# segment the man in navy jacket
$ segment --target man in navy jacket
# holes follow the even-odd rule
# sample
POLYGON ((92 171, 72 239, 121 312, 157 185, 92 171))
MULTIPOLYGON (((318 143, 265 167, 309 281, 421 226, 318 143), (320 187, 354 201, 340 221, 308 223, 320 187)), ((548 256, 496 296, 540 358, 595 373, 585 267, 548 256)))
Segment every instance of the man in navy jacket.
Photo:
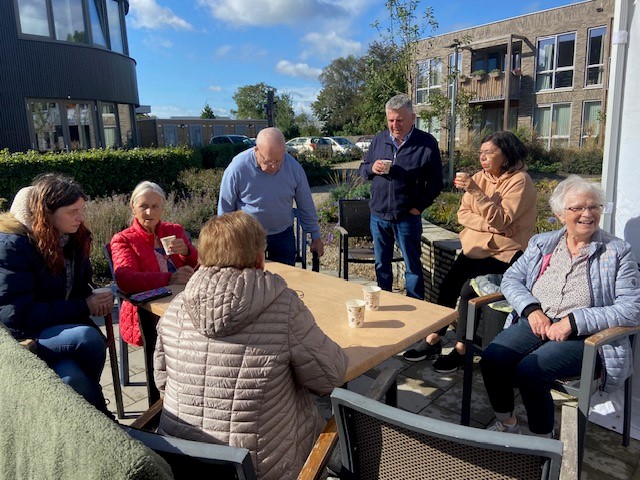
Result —
POLYGON ((388 129, 380 133, 374 138, 359 170, 360 175, 367 180, 371 180, 370 221, 375 253, 375 266, 378 285, 384 290, 391 291, 393 280, 391 264, 395 240, 397 242, 405 262, 405 280, 407 296, 424 299, 424 278, 420 259, 422 226, 421 212, 431 204, 443 189, 442 168, 439 147, 433 136, 414 127, 415 117, 411 100, 406 94, 400 94, 391 98, 385 106, 388 129), (383 160, 391 161, 391 169, 387 171, 387 163, 383 160))

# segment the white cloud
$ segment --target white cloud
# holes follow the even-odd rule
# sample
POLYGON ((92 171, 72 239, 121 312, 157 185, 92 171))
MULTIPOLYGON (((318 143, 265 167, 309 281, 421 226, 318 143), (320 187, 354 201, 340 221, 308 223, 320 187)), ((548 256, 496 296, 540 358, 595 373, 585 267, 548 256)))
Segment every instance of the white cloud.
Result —
POLYGON ((144 38, 142 43, 149 48, 154 50, 163 49, 169 49, 173 47, 173 43, 169 40, 155 35, 151 35, 144 38))
POLYGON ((223 57, 232 50, 233 47, 230 45, 225 45, 218 47, 214 52, 217 57, 223 57))
POLYGON ((132 27, 137 28, 156 29, 164 27, 170 27, 176 30, 193 30, 193 26, 189 22, 178 16, 169 8, 161 6, 154 0, 136 0, 130 3, 130 23, 132 27))
POLYGON ((198 0, 198 4, 208 9, 213 17, 230 23, 234 25, 257 25, 262 26, 282 24, 298 24, 302 21, 308 22, 318 18, 337 18, 351 10, 352 4, 361 4, 362 0, 268 0, 198 0))
POLYGON ((207 90, 210 91, 218 92, 222 91, 222 87, 221 86, 211 85, 207 87, 207 90))
POLYGON ((184 108, 179 106, 171 105, 151 105, 151 114, 159 118, 169 118, 173 116, 190 116, 199 115, 200 111, 195 111, 192 109, 184 108))
POLYGON ((361 53, 363 46, 361 42, 356 41, 345 38, 334 30, 325 32, 315 32, 307 34, 302 40, 309 45, 301 54, 301 58, 305 59, 310 58, 320 57, 324 59, 331 59, 339 57, 344 57, 350 55, 357 55, 361 53))
POLYGON ((316 79, 322 73, 321 69, 311 67, 305 63, 293 63, 287 60, 280 60, 276 66, 276 71, 279 73, 295 77, 303 77, 312 79, 316 79))
POLYGON ((317 97, 320 91, 320 88, 316 86, 295 86, 291 87, 287 86, 278 87, 278 93, 286 93, 290 95, 295 113, 298 114, 304 112, 312 115, 311 104, 312 103, 317 100, 317 97))

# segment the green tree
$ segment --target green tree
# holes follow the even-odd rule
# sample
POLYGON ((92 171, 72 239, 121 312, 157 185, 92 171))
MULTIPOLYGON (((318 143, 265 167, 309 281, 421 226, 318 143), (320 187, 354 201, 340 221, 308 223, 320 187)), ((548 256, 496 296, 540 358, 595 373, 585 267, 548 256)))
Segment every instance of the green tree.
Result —
POLYGON ((231 110, 231 112, 237 119, 266 119, 265 105, 267 100, 267 93, 269 89, 276 90, 272 87, 262 82, 261 83, 239 87, 235 94, 232 97, 236 104, 237 110, 231 110))
POLYGON ((299 129, 299 136, 319 136, 322 134, 320 129, 317 124, 317 120, 310 114, 305 112, 301 112, 301 113, 295 116, 295 122, 299 129))
POLYGON ((334 60, 325 68, 319 77, 322 87, 317 99, 311 106, 317 118, 324 123, 324 129, 329 136, 338 133, 349 135, 359 133, 360 125, 360 115, 359 106, 362 100, 362 93, 365 82, 365 62, 363 58, 350 55, 346 57, 341 57, 334 60))
POLYGON ((207 119, 212 119, 216 118, 210 105, 206 102, 202 111, 200 115, 200 118, 207 119))
POLYGON ((279 128, 282 131, 286 138, 292 138, 300 135, 300 130, 295 121, 295 113, 293 107, 293 102, 290 94, 285 92, 280 95, 275 97, 275 111, 274 118, 275 126, 279 128))

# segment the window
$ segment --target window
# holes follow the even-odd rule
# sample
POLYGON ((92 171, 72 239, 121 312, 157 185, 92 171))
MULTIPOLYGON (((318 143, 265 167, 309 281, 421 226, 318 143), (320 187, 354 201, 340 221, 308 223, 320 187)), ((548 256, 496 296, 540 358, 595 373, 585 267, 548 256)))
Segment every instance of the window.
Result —
POLYGON ((456 76, 462 72, 462 52, 458 51, 457 56, 457 60, 455 53, 450 54, 448 60, 448 72, 449 76, 448 81, 448 98, 451 98, 453 95, 453 85, 456 80, 456 76))
POLYGON ((246 125, 238 124, 234 127, 235 134, 242 135, 246 135, 247 131, 247 129, 246 125))
POLYGON ((40 151, 61 150, 65 148, 59 107, 58 103, 52 102, 42 102, 34 101, 29 103, 29 107, 32 117, 32 124, 35 134, 35 143, 34 148, 40 151))
POLYGON ((569 143, 571 104, 551 104, 553 105, 541 106, 536 109, 534 126, 541 140, 545 141, 547 149, 558 146, 563 147, 567 147, 569 143))
POLYGON ((28 34, 46 36, 50 36, 46 0, 18 0, 18 8, 21 33, 28 34))
POLYGON ((111 45, 111 50, 121 53, 124 53, 123 38, 120 10, 120 3, 116 0, 106 0, 107 13, 108 17, 110 39, 111 45))
POLYGON ((94 44, 106 47, 107 45, 103 29, 105 25, 104 18, 101 11, 100 4, 101 0, 88 0, 90 15, 91 27, 93 42, 94 44))
POLYGON ((418 62, 417 67, 418 71, 416 81, 416 103, 428 103, 429 94, 433 90, 439 90, 441 87, 442 77, 441 70, 442 62, 438 59, 430 59, 428 60, 418 62))
POLYGON ((574 61, 575 51, 575 33, 569 33, 539 40, 537 51, 536 91, 551 89, 567 88, 573 86, 574 61))
POLYGON ((213 136, 223 135, 224 133, 224 126, 220 125, 214 125, 213 128, 213 136))
POLYGON ((63 40, 71 42, 87 43, 86 31, 84 21, 83 0, 52 0, 52 8, 55 31, 55 38, 58 40, 63 40))
POLYGON ((202 126, 200 125, 191 125, 189 126, 191 145, 194 146, 198 146, 202 145, 202 126))
POLYGON ((164 139, 164 146, 177 146, 177 125, 163 125, 164 139))
POLYGON ((438 142, 440 141, 440 130, 441 132, 440 120, 437 116, 433 116, 428 118, 417 117, 417 128, 424 131, 428 132, 435 137, 438 142))
POLYGON ((601 101, 585 101, 583 107, 581 141, 581 145, 585 145, 590 139, 595 139, 600 135, 601 119, 601 101))
POLYGON ((606 27, 598 27, 589 30, 589 34, 587 50, 587 54, 586 77, 585 86, 599 86, 603 84, 604 58, 604 54, 605 44, 604 39, 606 31, 606 27))
POLYGON ((95 138, 95 131, 92 113, 93 104, 70 103, 66 103, 67 124, 69 131, 69 145, 72 150, 87 149, 96 147, 95 138))
POLYGON ((116 109, 114 104, 101 104, 101 111, 104 145, 105 148, 111 148, 119 146, 118 137, 118 124, 116 114, 116 109))

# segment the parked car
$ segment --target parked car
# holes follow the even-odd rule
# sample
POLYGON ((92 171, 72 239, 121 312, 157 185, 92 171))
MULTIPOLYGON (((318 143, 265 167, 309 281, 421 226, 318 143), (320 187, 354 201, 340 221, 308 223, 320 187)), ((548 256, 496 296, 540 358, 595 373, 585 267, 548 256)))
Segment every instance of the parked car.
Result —
POLYGON ((347 157, 360 158, 363 153, 362 149, 356 145, 348 139, 344 137, 335 136, 333 137, 323 137, 331 142, 332 147, 334 155, 341 155, 347 157))
POLYGON ((373 135, 364 135, 366 136, 362 136, 356 141, 355 145, 362 149, 363 152, 367 152, 371 143, 371 142, 375 136, 373 135))
POLYGON ((286 142, 286 145, 297 150, 298 153, 312 154, 318 157, 331 157, 333 153, 330 141, 322 137, 297 137, 286 142))
POLYGON ((210 144, 244 144, 248 147, 252 147, 256 145, 254 140, 244 135, 231 134, 227 135, 218 135, 211 138, 210 144))

